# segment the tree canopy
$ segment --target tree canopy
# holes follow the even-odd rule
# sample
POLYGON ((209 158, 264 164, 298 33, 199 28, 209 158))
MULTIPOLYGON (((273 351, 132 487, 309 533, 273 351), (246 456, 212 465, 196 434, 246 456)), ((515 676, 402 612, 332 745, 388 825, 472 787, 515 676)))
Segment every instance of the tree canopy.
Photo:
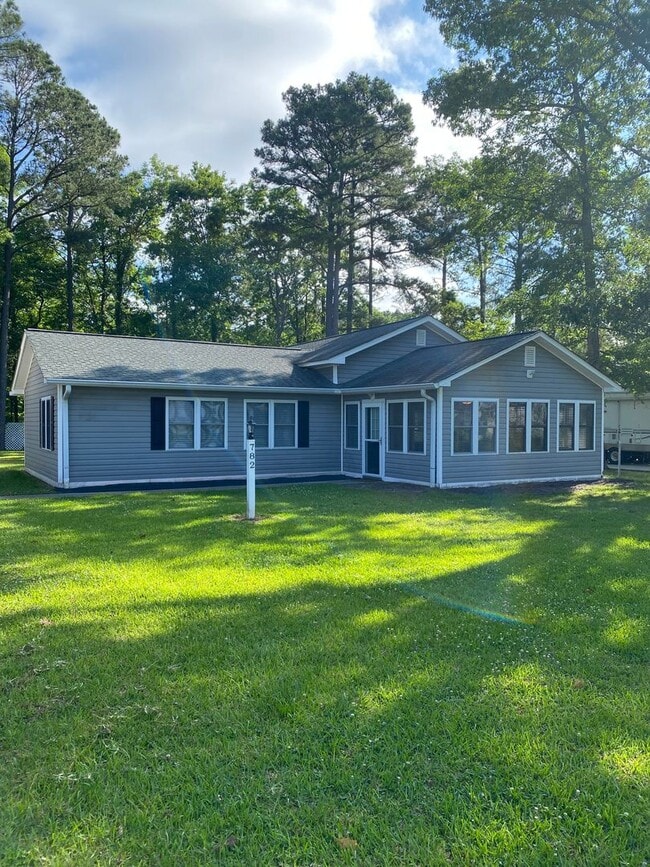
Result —
MULTIPOLYGON (((445 121, 457 132, 479 135, 484 147, 473 159, 431 157, 418 166, 411 109, 384 80, 353 72, 342 81, 290 87, 284 95, 284 116, 263 122, 256 169, 247 183, 234 184, 216 167, 196 163, 186 172, 153 156, 144 166, 132 167, 119 149, 119 135, 82 93, 70 87, 47 53, 26 35, 14 0, 0 0, 0 200, 1 204, 0 394, 5 395, 25 326, 289 345, 407 314, 429 312, 471 337, 542 327, 633 390, 650 391, 649 93, 648 7, 637 0, 578 0, 569 7, 559 0, 430 0, 426 4, 457 59, 452 69, 433 71, 424 97, 434 122, 445 121)), ((17 402, 0 399, 0 449, 6 412, 19 413, 17 402)))

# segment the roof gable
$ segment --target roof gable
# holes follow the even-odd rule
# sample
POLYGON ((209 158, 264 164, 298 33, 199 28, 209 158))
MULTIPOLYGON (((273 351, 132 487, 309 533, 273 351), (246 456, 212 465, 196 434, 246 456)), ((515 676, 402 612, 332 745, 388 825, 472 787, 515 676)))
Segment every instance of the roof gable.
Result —
POLYGON ((620 387, 615 382, 543 332, 537 331, 442 346, 417 349, 405 356, 346 383, 344 387, 346 391, 363 390, 368 388, 429 387, 448 386, 455 380, 531 342, 536 342, 562 361, 600 387, 620 391, 620 387))
POLYGON ((426 326, 451 343, 466 342, 464 337, 431 316, 423 316, 382 325, 316 341, 310 344, 299 344, 296 348, 302 351, 297 363, 305 367, 345 363, 346 358, 407 331, 426 326))
MULTIPOLYGON (((144 387, 228 389, 244 388, 310 391, 332 391, 333 385, 318 371, 302 368, 294 364, 298 354, 296 349, 235 344, 221 344, 68 332, 26 331, 21 354, 26 360, 31 351, 36 356, 46 381, 52 383, 108 385, 127 387, 144 387)), ((14 393, 24 393, 24 365, 19 363, 14 380, 14 393)))

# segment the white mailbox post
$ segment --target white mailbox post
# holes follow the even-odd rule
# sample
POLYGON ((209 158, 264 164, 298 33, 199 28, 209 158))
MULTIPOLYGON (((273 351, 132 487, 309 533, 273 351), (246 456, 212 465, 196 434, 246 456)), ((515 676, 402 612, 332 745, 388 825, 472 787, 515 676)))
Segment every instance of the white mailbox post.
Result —
POLYGON ((255 464, 256 460, 254 423, 249 419, 247 426, 246 463, 246 482, 247 504, 247 511, 246 515, 248 520, 254 520, 255 516, 255 464))

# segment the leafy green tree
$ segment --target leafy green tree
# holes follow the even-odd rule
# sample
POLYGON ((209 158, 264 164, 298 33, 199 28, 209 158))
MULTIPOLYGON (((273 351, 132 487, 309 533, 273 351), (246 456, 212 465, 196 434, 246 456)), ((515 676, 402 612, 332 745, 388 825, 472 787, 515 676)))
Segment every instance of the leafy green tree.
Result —
POLYGON ((311 229, 313 239, 324 247, 326 264, 325 330, 327 335, 337 334, 339 326, 340 272, 346 250, 348 258, 348 293, 352 292, 354 262, 356 257, 356 236, 363 222, 363 203, 371 193, 387 183, 387 179, 399 177, 412 164, 414 143, 410 106, 398 99, 390 86, 385 81, 351 73, 346 80, 315 87, 290 88, 284 95, 287 115, 275 123, 267 119, 262 129, 262 146, 255 151, 262 164, 261 177, 272 185, 297 188, 304 195, 313 215, 311 229))
POLYGON ((309 220, 308 210, 294 189, 271 188, 252 182, 246 191, 245 202, 246 211, 240 237, 244 283, 243 292, 248 324, 245 330, 245 339, 261 343, 266 342, 278 344, 301 342, 321 336, 322 288, 322 271, 317 252, 303 229, 309 220))
POLYGON ((86 155, 86 125, 91 122, 96 132, 101 128, 105 137, 115 144, 116 135, 99 116, 96 111, 78 92, 66 87, 60 71, 38 45, 16 35, 4 43, 0 58, 0 143, 6 154, 2 188, 4 240, 2 254, 2 308, 0 314, 0 441, 0 450, 4 447, 5 403, 8 375, 9 328, 12 307, 13 269, 17 234, 29 223, 57 213, 67 204, 63 195, 67 180, 75 174, 80 177, 80 167, 86 155))
POLYGON ((557 224, 564 234, 560 246, 580 264, 574 286, 576 308, 580 308, 588 359, 597 365, 601 356, 601 331, 609 325, 603 315, 608 306, 605 261, 612 226, 607 217, 611 204, 647 165, 648 71, 631 49, 613 53, 613 28, 599 28, 582 13, 570 18, 556 0, 535 0, 515 5, 494 0, 474 4, 464 0, 428 0, 427 9, 440 20, 444 37, 458 51, 459 67, 434 77, 427 88, 427 101, 459 131, 479 133, 487 139, 511 146, 518 142, 543 154, 552 172, 563 180, 563 189, 571 201, 563 209, 557 224))
POLYGON ((237 286, 239 266, 237 241, 243 213, 243 197, 238 188, 226 181, 224 174, 195 162, 189 174, 175 173, 167 182, 164 228, 159 240, 149 245, 149 251, 156 261, 157 276, 154 295, 168 333, 173 337, 201 338, 215 341, 229 337, 231 323, 238 313, 239 297, 237 286))
POLYGON ((97 238, 99 258, 97 273, 99 280, 103 329, 109 327, 115 333, 130 333, 135 309, 133 301, 143 301, 141 289, 147 281, 146 272, 154 267, 146 258, 150 246, 158 242, 162 235, 161 224, 165 214, 167 189, 176 170, 154 157, 139 169, 130 171, 122 176, 107 207, 100 211, 91 232, 97 238), (110 311, 112 307, 112 321, 110 325, 110 311))
POLYGON ((431 160, 419 171, 415 207, 412 215, 409 236, 410 249, 420 260, 439 269, 441 274, 441 304, 445 302, 449 287, 449 268, 454 270, 453 284, 458 291, 477 296, 480 322, 485 322, 488 302, 497 291, 490 283, 490 270, 503 243, 503 228, 498 218, 495 191, 490 183, 492 179, 485 157, 478 157, 468 161, 453 158, 449 161, 431 160))
POLYGON ((59 194, 62 206, 55 214, 55 221, 60 229, 66 267, 66 327, 71 332, 74 328, 75 311, 74 296, 75 272, 75 250, 88 241, 93 214, 106 209, 119 193, 123 169, 127 163, 126 158, 118 154, 119 136, 78 92, 71 91, 70 115, 78 129, 79 147, 72 166, 62 180, 59 194))

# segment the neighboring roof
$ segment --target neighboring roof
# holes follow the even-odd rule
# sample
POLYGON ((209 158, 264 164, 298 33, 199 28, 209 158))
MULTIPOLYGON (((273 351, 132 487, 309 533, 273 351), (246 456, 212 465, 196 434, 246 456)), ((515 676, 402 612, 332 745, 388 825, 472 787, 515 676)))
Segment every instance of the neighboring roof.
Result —
POLYGON ((542 331, 534 331, 443 346, 416 349, 407 355, 361 376, 342 385, 346 391, 401 387, 406 386, 449 385, 451 381, 521 346, 534 341, 565 363, 600 387, 618 392, 623 391, 619 385, 542 331))
POLYGON ((535 332, 526 333, 434 347, 419 348, 400 358, 345 383, 342 387, 352 390, 397 386, 409 386, 431 384, 437 384, 460 372, 476 364, 489 360, 505 350, 509 350, 534 336, 535 332))
MULTIPOLYGON (((29 330, 24 337, 36 358, 46 381, 54 383, 69 383, 133 385, 160 385, 176 387, 204 387, 315 390, 333 391, 333 384, 315 370, 306 369, 294 364, 298 357, 297 349, 284 348, 91 334, 68 332, 29 330)), ((23 362, 23 370, 17 370, 14 386, 15 393, 23 393, 27 373, 23 362)))
POLYGON ((467 342, 465 338, 447 326, 430 316, 419 316, 356 331, 345 334, 296 345, 296 349, 301 350, 299 364, 310 366, 318 364, 340 363, 348 356, 418 326, 428 326, 447 339, 454 342, 467 342))

